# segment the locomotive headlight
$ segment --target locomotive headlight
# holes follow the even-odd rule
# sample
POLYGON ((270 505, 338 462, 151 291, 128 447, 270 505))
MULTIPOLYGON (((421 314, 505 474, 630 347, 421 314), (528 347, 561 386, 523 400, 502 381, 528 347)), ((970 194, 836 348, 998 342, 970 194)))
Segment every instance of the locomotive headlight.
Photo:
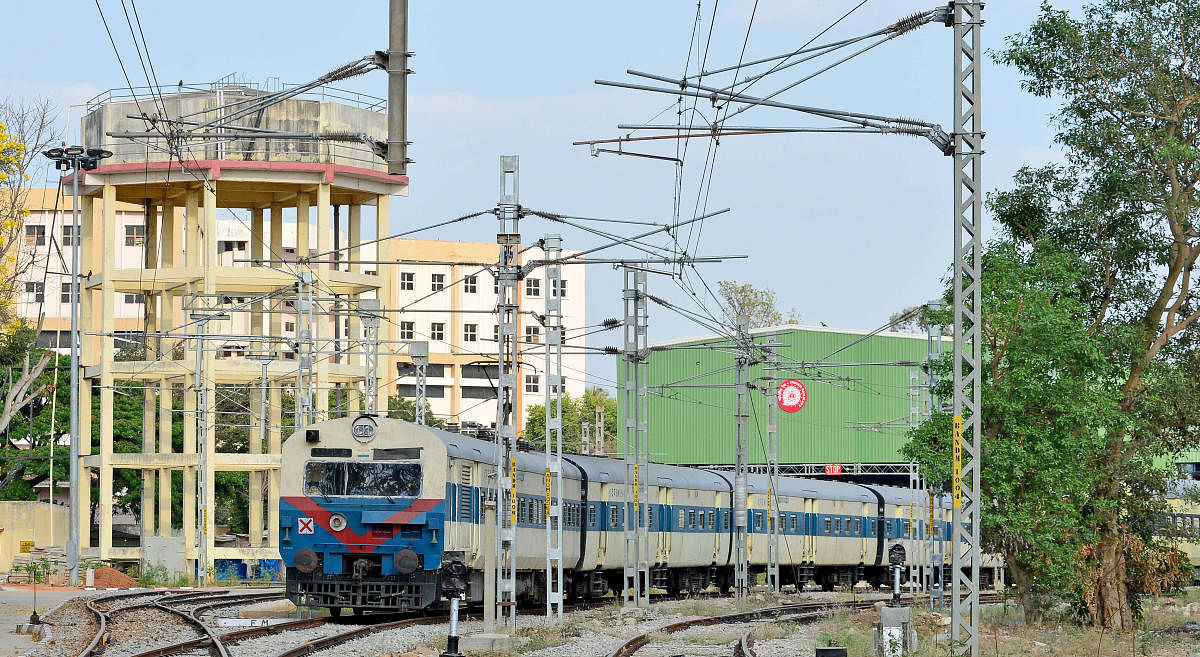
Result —
POLYGON ((332 531, 337 532, 344 530, 347 526, 347 520, 345 516, 339 513, 335 513, 329 517, 329 526, 332 531))

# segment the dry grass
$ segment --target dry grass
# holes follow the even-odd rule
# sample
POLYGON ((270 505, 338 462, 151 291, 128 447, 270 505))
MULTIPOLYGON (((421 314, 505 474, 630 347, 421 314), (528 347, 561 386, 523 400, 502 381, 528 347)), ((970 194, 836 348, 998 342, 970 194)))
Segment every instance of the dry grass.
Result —
MULTIPOLYGON (((989 606, 984 608, 981 631, 981 654, 986 657, 1189 657, 1200 652, 1200 642, 1192 635, 1163 631, 1200 620, 1200 614, 1187 612, 1186 605, 1200 602, 1200 589, 1191 589, 1183 596, 1144 600, 1144 620, 1137 631, 1117 633, 1079 625, 1072 620, 1069 610, 1060 609, 1039 624, 1025 624, 1019 610, 1014 607, 989 606)), ((820 624, 815 645, 845 645, 850 657, 872 657, 871 632, 878 615, 868 611, 847 615, 838 615, 820 624)), ((945 657, 951 654, 946 638, 934 636, 949 633, 949 627, 939 625, 935 616, 919 613, 917 619, 920 648, 912 657, 945 657)))

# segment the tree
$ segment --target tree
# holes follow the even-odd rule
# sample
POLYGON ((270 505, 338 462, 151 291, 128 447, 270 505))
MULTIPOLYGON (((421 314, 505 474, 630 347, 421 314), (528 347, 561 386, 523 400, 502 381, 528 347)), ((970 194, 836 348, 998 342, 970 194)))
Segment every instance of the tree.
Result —
MULTIPOLYGON (((562 417, 563 423, 562 438, 564 451, 578 453, 581 447, 582 423, 590 422, 593 439, 597 438, 596 409, 602 408, 604 413, 603 450, 607 453, 615 452, 618 448, 617 437, 617 401, 602 388, 594 387, 586 390, 583 396, 577 399, 564 392, 562 403, 562 417)), ((545 440, 545 406, 540 404, 527 407, 523 437, 529 440, 531 444, 539 448, 544 448, 545 440)))
POLYGON ((1191 357, 1198 341, 1194 323, 1200 316, 1196 262, 1200 252, 1196 189, 1200 179, 1200 40, 1200 3, 1196 0, 1103 0, 1084 8, 1082 21, 1045 5, 1029 30, 1009 38, 998 59, 1020 70, 1026 90, 1040 96, 1063 99, 1055 120, 1068 165, 1021 170, 1014 190, 995 198, 997 218, 1005 229, 1030 243, 1053 242, 1079 255, 1081 278, 1078 284, 1089 334, 1099 339, 1114 366, 1103 382, 1118 392, 1113 412, 1082 428, 1102 435, 1104 444, 1076 461, 1101 475, 1091 494, 1091 533, 1082 567, 1080 597, 1096 624, 1117 629, 1132 628, 1138 565, 1156 559, 1155 550, 1168 549, 1148 537, 1157 497, 1169 484, 1171 459, 1179 451, 1197 446, 1200 418, 1191 393, 1177 394, 1195 382, 1181 379, 1175 364, 1191 357))
MULTIPOLYGON (((1085 540, 1090 492, 1098 482, 1098 472, 1080 466, 1072 455, 1095 452, 1104 442, 1095 422, 1115 407, 1115 392, 1106 383, 1112 376, 1103 343, 1079 318, 1087 312, 1080 293, 1081 268, 1076 255, 1047 241, 1034 246, 1012 239, 989 244, 982 263, 983 343, 981 378, 983 387, 981 497, 984 549, 1001 554, 1016 586, 1027 621, 1036 621, 1053 598, 1079 585, 1077 565, 1085 540)), ((913 432, 911 442, 902 450, 906 457, 920 462, 927 481, 949 481, 951 415, 940 412, 913 432)), ((952 394, 952 353, 941 360, 943 398, 952 394)), ((952 323, 951 311, 947 308, 929 313, 933 322, 952 323)))
POLYGON ((17 330, 15 303, 23 275, 33 264, 35 253, 23 248, 24 221, 28 214, 26 205, 30 179, 28 172, 35 159, 41 157, 41 152, 53 142, 53 126, 58 116, 57 107, 48 99, 21 99, 7 98, 0 102, 0 330, 10 334, 17 330))
MULTIPOLYGON (((388 400, 388 405, 387 416, 404 420, 411 422, 415 422, 416 410, 415 400, 399 396, 390 396, 388 400)), ((434 416, 428 402, 426 400, 425 411, 426 425, 437 428, 445 428, 445 420, 434 416)))
MULTIPOLYGON (((749 318, 749 328, 757 328, 785 324, 785 315, 778 310, 776 293, 768 288, 759 289, 748 283, 723 280, 718 282, 718 294, 731 319, 744 315, 749 318)), ((787 311, 786 322, 793 323, 801 321, 799 313, 794 308, 787 311)))

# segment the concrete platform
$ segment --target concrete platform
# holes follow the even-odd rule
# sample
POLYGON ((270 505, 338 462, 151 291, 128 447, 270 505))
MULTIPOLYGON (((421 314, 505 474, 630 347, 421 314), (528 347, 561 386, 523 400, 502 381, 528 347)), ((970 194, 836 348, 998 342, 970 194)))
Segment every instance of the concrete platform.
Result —
POLYGON ((505 634, 498 634, 478 633, 460 637, 459 651, 467 655, 511 651, 529 641, 529 637, 515 637, 505 634))

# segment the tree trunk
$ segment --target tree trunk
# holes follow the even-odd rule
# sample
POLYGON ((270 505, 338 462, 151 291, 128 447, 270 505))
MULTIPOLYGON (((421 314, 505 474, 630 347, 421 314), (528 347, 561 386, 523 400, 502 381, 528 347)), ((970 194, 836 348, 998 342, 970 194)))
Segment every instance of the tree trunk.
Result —
POLYGON ((1126 555, 1122 546, 1119 523, 1116 512, 1109 511, 1104 513, 1100 536, 1097 542, 1095 554, 1099 577, 1095 590, 1096 600, 1091 609, 1093 623, 1098 626, 1115 630, 1133 630, 1132 612, 1129 602, 1126 581, 1126 555))
POLYGON ((1044 610, 1039 597, 1034 594, 1029 573, 1022 562, 1012 554, 1004 554, 1005 562, 1017 588, 1018 600, 1023 612, 1026 624, 1040 623, 1043 617, 1044 610))

